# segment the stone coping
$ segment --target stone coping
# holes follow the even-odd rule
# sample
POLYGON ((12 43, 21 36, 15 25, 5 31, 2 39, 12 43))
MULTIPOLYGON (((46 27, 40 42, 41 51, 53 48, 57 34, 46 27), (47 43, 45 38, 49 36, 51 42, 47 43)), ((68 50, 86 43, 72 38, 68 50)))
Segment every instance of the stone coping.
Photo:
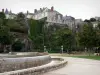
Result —
POLYGON ((2 73, 0 73, 0 75, 41 75, 43 73, 51 71, 64 67, 67 63, 68 62, 61 58, 54 58, 51 60, 56 60, 54 59, 61 61, 59 63, 49 64, 41 66, 31 68, 19 70, 13 71, 2 73))
POLYGON ((41 52, 43 53, 37 52, 11 52, 13 53, 9 52, 11 53, 1 54, 0 53, 0 58, 5 58, 3 57, 7 58, 11 58, 24 57, 30 57, 41 56, 48 55, 48 53, 46 52, 41 52))

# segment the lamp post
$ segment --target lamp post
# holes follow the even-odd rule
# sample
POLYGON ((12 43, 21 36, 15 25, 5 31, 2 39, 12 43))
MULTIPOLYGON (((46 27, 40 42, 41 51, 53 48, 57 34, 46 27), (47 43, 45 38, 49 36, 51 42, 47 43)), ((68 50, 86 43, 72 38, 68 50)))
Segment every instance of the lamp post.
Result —
POLYGON ((43 43, 44 53, 46 51, 46 47, 44 43, 45 41, 45 29, 47 17, 46 17, 42 20, 44 20, 43 31, 43 43))
POLYGON ((44 46, 44 52, 46 52, 46 46, 44 46))
POLYGON ((62 55, 63 53, 63 46, 62 44, 61 49, 62 55))

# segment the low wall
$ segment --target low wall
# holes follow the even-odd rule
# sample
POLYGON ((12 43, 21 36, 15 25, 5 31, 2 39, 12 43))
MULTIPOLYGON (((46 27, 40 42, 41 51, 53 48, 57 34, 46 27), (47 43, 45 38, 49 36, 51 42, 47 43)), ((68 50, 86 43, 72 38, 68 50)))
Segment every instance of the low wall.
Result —
POLYGON ((46 52, 41 53, 37 52, 13 52, 11 53, 12 52, 5 54, 0 54, 0 57, 12 58, 23 57, 30 57, 39 56, 48 55, 48 53, 46 52))
POLYGON ((35 52, 18 52, 14 54, 19 55, 30 55, 37 56, 48 55, 48 53, 44 52, 43 53, 35 52))
POLYGON ((31 57, 27 57, 13 58, 4 58, 0 59, 0 73, 9 71, 13 71, 23 69, 34 67, 43 65, 48 63, 51 62, 51 57, 49 55, 46 55, 42 56, 31 57))
MULTIPOLYGON (((67 63, 67 61, 65 61, 62 59, 56 58, 56 60, 60 60, 61 62, 50 65, 44 66, 46 65, 42 66, 40 66, 33 68, 35 67, 26 69, 14 71, 3 73, 0 74, 1 75, 41 75, 43 73, 47 72, 58 69, 64 67, 67 63)), ((54 60, 54 59, 53 58, 53 60, 54 60)))

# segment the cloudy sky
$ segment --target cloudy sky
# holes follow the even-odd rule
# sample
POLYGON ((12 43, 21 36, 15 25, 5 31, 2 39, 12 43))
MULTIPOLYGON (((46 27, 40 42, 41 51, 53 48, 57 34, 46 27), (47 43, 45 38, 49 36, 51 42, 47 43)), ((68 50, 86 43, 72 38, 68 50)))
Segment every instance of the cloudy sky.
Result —
POLYGON ((100 16, 100 0, 0 0, 0 11, 2 8, 6 8, 4 9, 8 8, 10 10, 11 8, 12 12, 16 13, 19 12, 27 12, 25 11, 29 10, 29 12, 34 12, 35 7, 37 9, 44 7, 46 7, 51 8, 49 7, 54 6, 55 10, 56 10, 63 14, 64 15, 72 16, 76 18, 82 18, 82 19, 98 16, 100 16))

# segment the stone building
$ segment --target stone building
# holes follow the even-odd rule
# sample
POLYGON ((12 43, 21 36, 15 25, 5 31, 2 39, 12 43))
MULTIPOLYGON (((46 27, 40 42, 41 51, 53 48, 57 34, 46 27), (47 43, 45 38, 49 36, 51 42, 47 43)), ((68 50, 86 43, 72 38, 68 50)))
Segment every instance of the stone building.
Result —
POLYGON ((96 17, 94 18, 98 21, 100 21, 100 17, 96 17))
POLYGON ((16 14, 12 13, 11 9, 9 12, 7 8, 4 12, 6 16, 6 19, 14 19, 16 16, 16 14))
MULTIPOLYGON (((34 8, 34 13, 30 13, 28 10, 25 14, 25 15, 28 19, 32 18, 31 19, 39 20, 46 17, 48 19, 46 20, 47 24, 46 23, 47 26, 51 25, 55 25, 55 24, 59 26, 62 26, 63 27, 67 25, 70 29, 78 29, 76 27, 82 23, 83 23, 83 21, 79 19, 75 19, 74 17, 70 16, 63 16, 62 14, 55 10, 53 6, 50 8, 50 9, 46 7, 40 8, 39 10, 35 9, 34 8)), ((5 11, 3 10, 1 10, 5 12, 7 20, 8 19, 14 19, 16 16, 16 14, 15 14, 10 11, 9 12, 7 8, 5 11)))

